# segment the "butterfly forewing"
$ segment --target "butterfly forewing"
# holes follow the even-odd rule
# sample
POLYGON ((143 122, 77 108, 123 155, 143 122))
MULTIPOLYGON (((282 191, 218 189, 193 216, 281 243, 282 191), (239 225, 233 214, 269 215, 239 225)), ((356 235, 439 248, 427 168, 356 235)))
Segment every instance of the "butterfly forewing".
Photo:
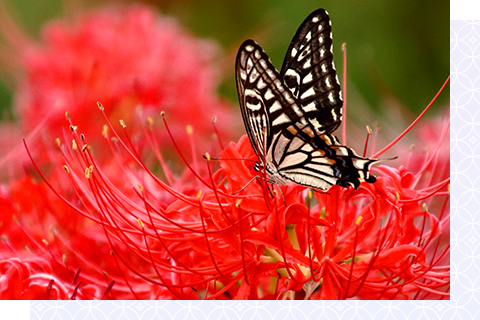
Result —
POLYGON ((341 123, 342 109, 341 88, 336 73, 333 60, 331 28, 329 16, 325 10, 319 9, 312 13, 302 24, 295 35, 288 49, 280 74, 286 86, 293 92, 305 114, 305 118, 317 133, 332 133, 341 123))
POLYGON ((265 157, 265 153, 268 149, 274 136, 294 122, 298 121, 303 115, 291 91, 285 87, 277 70, 274 68, 266 54, 258 44, 251 40, 247 40, 241 46, 238 53, 236 63, 236 76, 237 88, 242 115, 246 129, 253 147, 255 151, 260 158, 265 157))

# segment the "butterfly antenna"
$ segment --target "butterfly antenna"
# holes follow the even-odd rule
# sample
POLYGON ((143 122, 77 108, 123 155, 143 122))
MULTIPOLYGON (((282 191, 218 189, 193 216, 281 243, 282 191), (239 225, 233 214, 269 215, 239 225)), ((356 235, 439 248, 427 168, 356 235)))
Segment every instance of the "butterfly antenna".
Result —
POLYGON ((258 175, 254 177, 248 182, 247 183, 247 184, 237 191, 231 194, 234 195, 235 195, 242 191, 246 189, 247 186, 255 180, 261 178, 260 175, 258 175))
POLYGON ((255 162, 255 160, 244 158, 224 158, 214 157, 210 157, 207 159, 206 155, 204 153, 203 158, 208 160, 209 158, 210 160, 223 161, 228 161, 232 160, 241 161, 246 161, 255 162))

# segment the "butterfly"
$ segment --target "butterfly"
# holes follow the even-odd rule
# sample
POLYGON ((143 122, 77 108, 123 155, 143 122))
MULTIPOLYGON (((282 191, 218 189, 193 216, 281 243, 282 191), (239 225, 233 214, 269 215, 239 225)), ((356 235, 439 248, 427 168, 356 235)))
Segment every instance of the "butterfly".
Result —
POLYGON ((333 185, 358 188, 362 181, 373 183, 376 179, 369 171, 371 166, 379 159, 364 158, 356 154, 353 149, 342 145, 332 133, 340 124, 342 119, 342 107, 341 88, 337 77, 333 59, 331 25, 328 13, 323 9, 318 9, 309 15, 299 28, 290 44, 280 72, 277 71, 262 48, 254 40, 247 40, 241 46, 236 57, 236 81, 239 100, 243 120, 251 144, 259 160, 254 166, 257 171, 265 170, 270 182, 287 185, 292 181, 300 185, 326 191, 333 185))

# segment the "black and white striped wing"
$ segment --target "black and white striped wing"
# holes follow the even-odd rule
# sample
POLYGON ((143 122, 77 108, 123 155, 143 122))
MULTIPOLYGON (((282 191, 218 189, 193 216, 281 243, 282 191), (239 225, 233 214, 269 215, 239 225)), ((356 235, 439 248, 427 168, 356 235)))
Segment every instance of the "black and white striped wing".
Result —
POLYGON ((333 59, 331 25, 328 13, 323 9, 318 9, 308 16, 297 31, 289 47, 280 73, 284 83, 296 97, 307 120, 317 133, 331 133, 340 125, 342 118, 342 107, 341 88, 336 73, 333 59))
POLYGON ((369 175, 370 166, 378 160, 360 157, 350 148, 340 145, 336 137, 330 134, 341 122, 341 108, 342 104, 340 86, 336 77, 331 50, 331 31, 329 18, 325 10, 317 10, 309 16, 299 29, 290 47, 281 74, 274 68, 267 55, 258 44, 251 40, 245 41, 240 47, 236 62, 236 82, 242 116, 249 139, 262 167, 266 167, 269 178, 278 183, 286 184, 290 181, 316 189, 327 190, 334 184, 346 187, 351 186, 357 189, 361 181, 374 182, 376 177, 369 175))
POLYGON ((285 179, 289 180, 301 185, 326 191, 333 185, 339 185, 345 187, 351 186, 357 189, 362 181, 375 182, 376 178, 368 173, 372 164, 378 161, 377 159, 364 158, 357 155, 353 149, 341 145, 335 136, 328 134, 319 134, 313 139, 306 139, 303 135, 296 133, 291 127, 278 135, 274 140, 272 146, 272 161, 275 165, 278 174, 283 179, 275 178, 273 180, 281 182, 285 179))
POLYGON ((300 119, 303 115, 291 91, 284 85, 278 72, 271 63, 268 57, 261 47, 252 40, 247 40, 241 46, 238 53, 236 63, 236 80, 240 106, 245 127, 253 147, 257 155, 261 160, 268 157, 267 151, 270 148, 273 137, 290 125, 300 119))

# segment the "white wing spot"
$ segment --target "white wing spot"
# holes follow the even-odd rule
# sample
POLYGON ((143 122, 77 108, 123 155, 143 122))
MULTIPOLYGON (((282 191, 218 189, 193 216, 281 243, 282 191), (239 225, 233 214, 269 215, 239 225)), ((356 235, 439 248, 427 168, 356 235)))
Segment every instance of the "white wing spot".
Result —
MULTIPOLYGON (((312 162, 318 164, 325 164, 330 165, 330 163, 327 158, 323 157, 318 157, 313 159, 312 158, 312 162)), ((316 152, 318 152, 317 150, 316 152)))
POLYGON ((319 18, 316 16, 312 18, 312 22, 315 23, 319 21, 319 18))
POLYGON ((300 149, 306 152, 311 152, 313 149, 311 145, 307 143, 300 149))
POLYGON ((265 69, 268 69, 268 66, 265 60, 263 59, 262 59, 259 61, 261 66, 265 69))
POLYGON ((292 108, 297 115, 299 116, 303 116, 303 114, 300 109, 295 103, 294 105, 293 103, 292 108))
POLYGON ((323 35, 320 35, 318 39, 320 44, 323 44, 324 40, 324 39, 323 35))
POLYGON ((303 66, 305 68, 310 68, 311 66, 311 59, 306 59, 303 66))
POLYGON ((292 98, 291 95, 292 94, 287 91, 283 91, 283 95, 284 97, 287 101, 288 102, 292 104, 295 102, 292 98))
POLYGON ((277 101, 274 101, 274 102, 269 109, 269 112, 272 113, 276 112, 277 111, 282 109, 282 107, 279 101, 275 100, 277 101))
POLYGON ((266 69, 266 72, 268 76, 272 79, 276 79, 275 75, 273 71, 269 69, 266 69))
POLYGON ((315 92, 313 88, 309 88, 308 90, 303 93, 300 97, 302 99, 304 99, 312 96, 315 95, 315 92))
POLYGON ((322 64, 321 67, 323 73, 327 73, 327 64, 322 64))
POLYGON ((291 120, 287 117, 285 113, 283 113, 273 121, 272 125, 275 126, 290 122, 291 120))
POLYGON ((311 32, 308 32, 305 37, 307 41, 310 41, 311 37, 311 32))
POLYGON ((305 104, 302 108, 306 113, 314 111, 318 110, 317 109, 314 101, 312 101, 312 102, 305 106, 305 104))
POLYGON ((270 88, 268 89, 267 89, 264 95, 266 100, 270 100, 270 99, 275 97, 270 88))
POLYGON ((240 76, 243 81, 245 81, 247 79, 247 75, 245 70, 241 69, 240 72, 240 76))
POLYGON ((328 98, 331 103, 335 103, 336 102, 334 96, 332 92, 330 92, 328 96, 328 98))
POLYGON ((263 78, 260 77, 258 80, 257 84, 257 88, 261 90, 263 90, 267 85, 263 79, 263 78))
POLYGON ((297 49, 296 48, 292 48, 291 55, 293 57, 295 57, 297 53, 297 49))
POLYGON ((250 52, 254 50, 254 47, 251 45, 247 45, 246 47, 245 45, 245 50, 250 52))
POLYGON ((254 54, 256 59, 261 59, 261 54, 259 50, 256 50, 254 54))
POLYGON ((367 159, 355 159, 354 163, 355 167, 360 168, 358 167, 363 168, 368 164, 369 160, 367 159))
POLYGON ((274 82, 274 83, 279 91, 282 92, 284 92, 283 84, 282 83, 279 79, 275 79, 274 82))
POLYGON ((321 58, 324 58, 325 54, 325 50, 323 47, 320 51, 320 54, 321 58))
POLYGON ((303 78, 302 83, 305 84, 311 82, 313 79, 312 74, 310 73, 308 74, 303 78))
POLYGON ((327 88, 331 88, 332 86, 331 78, 328 76, 327 78, 326 76, 325 83, 327 88))
POLYGON ((342 147, 340 147, 336 149, 336 155, 339 156, 348 156, 348 152, 346 148, 342 147))
POLYGON ((320 131, 324 131, 319 129, 323 128, 323 126, 319 123, 317 119, 313 118, 314 119, 309 119, 309 120, 314 127, 317 132, 320 131))
POLYGON ((253 68, 250 74, 250 81, 251 83, 255 82, 259 75, 258 71, 256 70, 258 69, 253 68))
POLYGON ((321 31, 323 30, 323 25, 321 24, 318 25, 318 30, 321 31))
POLYGON ((338 118, 338 116, 334 110, 332 108, 331 112, 333 120, 336 121, 338 118))

